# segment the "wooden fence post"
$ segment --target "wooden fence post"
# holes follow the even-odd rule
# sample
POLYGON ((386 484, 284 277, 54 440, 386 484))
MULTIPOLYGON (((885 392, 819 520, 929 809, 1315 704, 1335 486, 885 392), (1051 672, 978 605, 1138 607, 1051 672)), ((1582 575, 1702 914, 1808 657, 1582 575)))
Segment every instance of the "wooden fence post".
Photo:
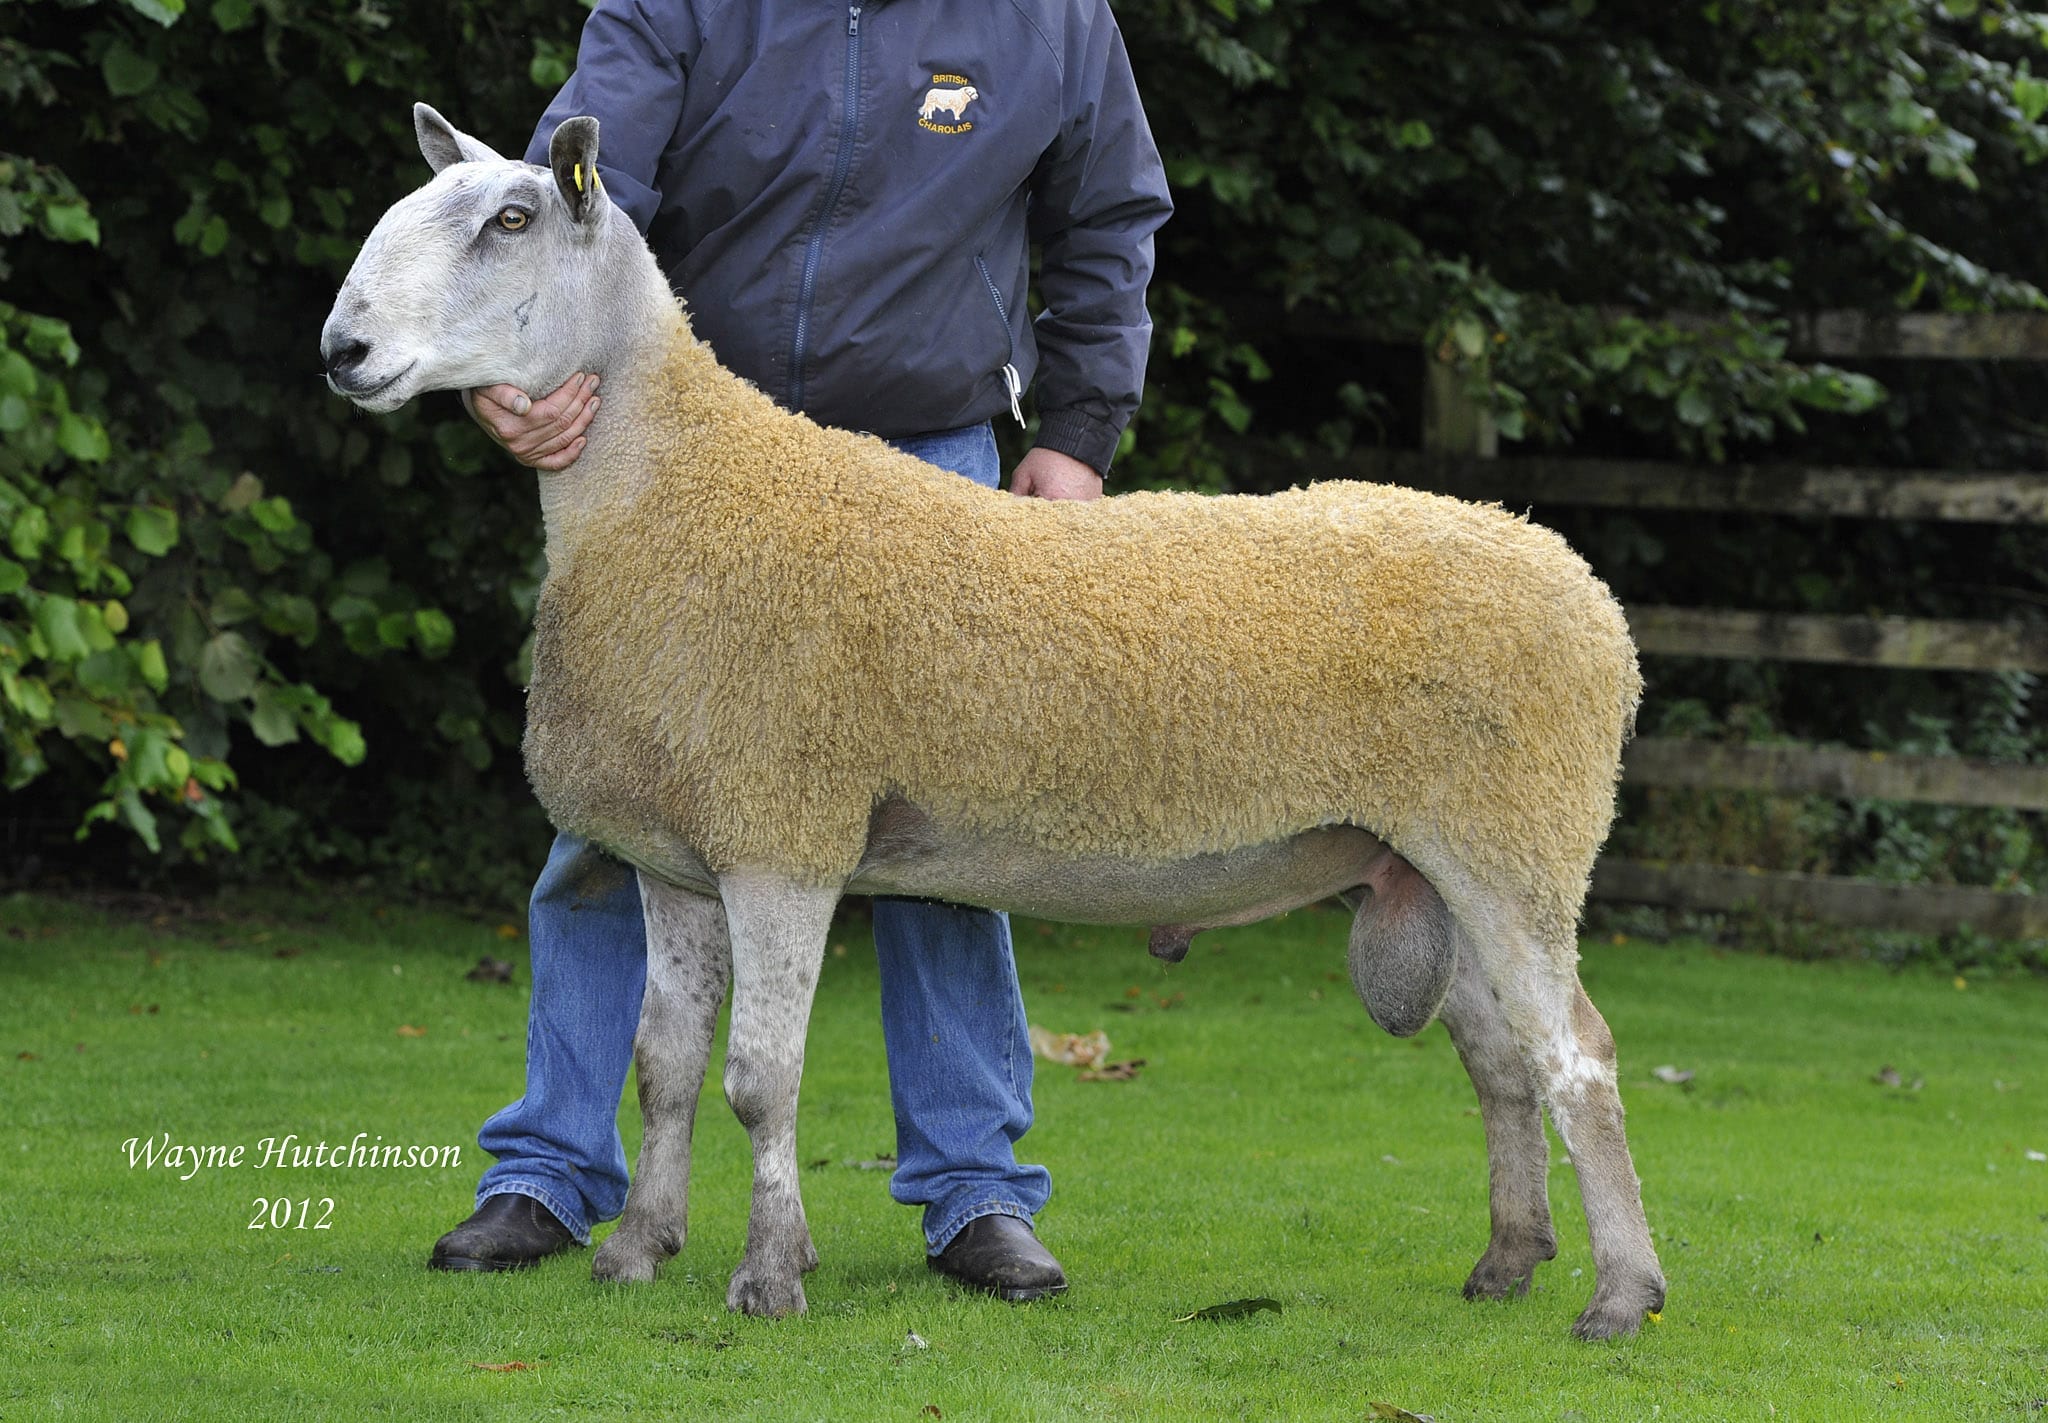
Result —
POLYGON ((1430 455, 1496 458, 1498 453, 1498 430, 1490 412, 1469 395, 1466 374, 1453 356, 1424 347, 1423 356, 1425 368, 1422 449, 1430 455))

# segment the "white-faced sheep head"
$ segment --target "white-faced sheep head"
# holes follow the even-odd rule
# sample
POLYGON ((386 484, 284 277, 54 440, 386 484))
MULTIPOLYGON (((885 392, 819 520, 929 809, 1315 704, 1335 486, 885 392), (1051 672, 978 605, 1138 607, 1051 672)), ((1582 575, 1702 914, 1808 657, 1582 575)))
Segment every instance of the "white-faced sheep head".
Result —
POLYGON ((598 122, 590 117, 569 118, 552 135, 548 168, 510 160, 454 127, 429 105, 416 104, 413 117, 420 148, 435 172, 434 180, 393 205, 368 237, 323 328, 320 348, 329 386, 368 411, 388 413, 422 392, 508 382, 535 394, 551 390, 576 369, 591 369, 592 340, 603 328, 603 265, 591 253, 609 222, 626 220, 605 197, 597 179, 598 122))

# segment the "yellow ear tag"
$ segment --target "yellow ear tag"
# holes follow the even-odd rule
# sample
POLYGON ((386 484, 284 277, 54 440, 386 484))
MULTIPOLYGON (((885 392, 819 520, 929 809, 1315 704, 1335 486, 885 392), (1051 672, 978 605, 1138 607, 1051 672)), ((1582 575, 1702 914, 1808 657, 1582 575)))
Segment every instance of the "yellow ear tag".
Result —
POLYGON ((583 192, 584 187, 581 163, 577 163, 573 169, 573 175, 576 188, 579 193, 583 192))

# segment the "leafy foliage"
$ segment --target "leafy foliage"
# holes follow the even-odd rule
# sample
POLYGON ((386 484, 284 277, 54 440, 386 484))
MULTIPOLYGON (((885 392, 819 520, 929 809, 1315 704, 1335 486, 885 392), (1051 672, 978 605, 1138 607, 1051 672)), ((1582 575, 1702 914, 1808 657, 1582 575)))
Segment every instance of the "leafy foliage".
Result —
MULTIPOLYGON (((1996 0, 1847 0, 1800 6, 1749 0, 1653 7, 1481 0, 1427 7, 1377 0, 1341 6, 1261 0, 1148 0, 1119 7, 1141 75, 1203 76, 1148 87, 1148 108, 1168 159, 1181 210, 1163 235, 1160 382, 1129 465, 1147 481, 1256 485, 1250 458, 1222 467, 1204 436, 1246 430, 1253 409, 1279 428, 1298 428, 1313 397, 1340 387, 1317 370, 1254 403, 1244 393, 1284 361, 1272 336, 1246 347, 1243 316, 1273 309, 1333 315, 1427 342, 1465 367, 1511 439, 1566 443, 1592 418, 1618 420, 1683 452, 1721 459, 1730 445, 1804 430, 1807 413, 1867 411, 1882 394, 1869 378, 1785 358, 1782 310, 1927 304, 1960 310, 2043 303, 2030 250, 1984 242, 2027 201, 2027 169, 2048 152, 2048 82, 2033 77, 2048 18, 1996 0), (1626 312, 1718 312, 1709 323, 1679 323, 1626 312)), ((1356 430, 1325 398, 1324 444, 1342 454, 1356 430)))
MULTIPOLYGON (((523 641, 542 564, 533 488, 445 397, 374 422, 355 416, 317 380, 316 332, 347 265, 378 213, 422 176, 407 109, 423 97, 502 146, 516 146, 572 63, 581 9, 521 0, 402 6, 379 0, 16 0, 0 8, 0 280, 0 738, 16 827, 126 826, 168 866, 240 844, 244 871, 351 870, 440 891, 511 893, 542 830, 516 770, 523 641)), ((1119 458, 1120 483, 1256 490, 1294 477, 1278 448, 1328 463, 1362 444, 1410 442, 1418 339, 1463 370, 1512 441, 1724 457, 1791 440, 1831 456, 2010 458, 2016 386, 1969 375, 1903 387, 1788 355, 1782 312, 1814 308, 2042 306, 2038 162, 2048 150, 2047 18, 2008 0, 1695 0, 1673 8, 1483 0, 1123 0, 1117 7, 1180 206, 1161 238, 1152 390, 1119 458), (1317 334, 1363 322, 1405 343, 1363 347, 1317 334)), ((1914 528, 1769 532, 1602 515, 1566 527, 1625 595, 1861 609, 1909 592, 1932 610, 1959 602, 1956 570, 2034 587, 2039 550, 2021 539, 1982 549, 1914 528)), ((1840 687, 1813 696, 1765 671, 1682 673, 1663 693, 1758 710, 1771 732, 1883 740, 1977 725, 1967 701, 1904 693, 1844 729, 1840 687)), ((1909 818, 1859 841, 1886 866, 1946 829, 1909 818)), ((1971 874, 2035 855, 1973 830, 1971 874)), ((2012 756, 2039 754, 2019 689, 2012 756)))
MULTIPOLYGON (((225 0, 189 14, 171 2, 89 6, 44 2, 12 5, 0 51, 0 91, 38 137, 35 155, 0 158, 0 255, 24 308, 0 307, 0 519, 12 554, 0 567, 0 670, 9 789, 49 776, 59 805, 88 777, 102 777, 85 823, 120 818, 155 850, 160 815, 174 814, 187 852, 237 846, 220 798, 243 769, 273 831, 296 816, 283 802, 338 811, 339 832, 455 828, 494 800, 518 824, 517 778, 489 777, 518 737, 515 662, 539 562, 532 498, 452 404, 371 425, 325 394, 314 347, 322 314, 375 215, 420 176, 408 118, 414 97, 437 97, 488 131, 525 132, 542 96, 514 85, 463 93, 472 75, 524 72, 542 45, 571 43, 580 12, 508 15, 481 3, 397 12, 374 3, 225 0), (366 816, 336 769, 364 762, 372 743, 387 810, 366 816)), ((359 864, 376 860, 359 843, 334 853, 359 864)), ((414 856, 411 877, 436 878, 414 856)))

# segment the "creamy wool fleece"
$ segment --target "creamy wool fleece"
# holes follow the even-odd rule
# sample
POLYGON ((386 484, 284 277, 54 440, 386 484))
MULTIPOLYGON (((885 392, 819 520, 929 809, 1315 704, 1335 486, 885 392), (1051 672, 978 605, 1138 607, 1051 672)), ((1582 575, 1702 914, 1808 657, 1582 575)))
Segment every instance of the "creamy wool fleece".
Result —
POLYGON ((821 884, 845 879, 860 861, 877 802, 898 795, 949 827, 1026 841, 1073 858, 1107 856, 1158 864, 1342 823, 1368 829, 1430 873, 1444 846, 1484 881, 1517 894, 1550 933, 1570 933, 1612 814, 1614 780, 1641 686, 1626 623, 1606 588, 1557 535, 1501 510, 1389 486, 1332 482, 1269 497, 1136 493, 1091 503, 1014 498, 933 468, 870 437, 817 427, 723 370, 679 321, 665 365, 628 404, 608 383, 606 419, 631 421, 629 445, 549 479, 589 481, 550 518, 551 575, 539 602, 526 749, 530 778, 557 825, 618 849, 681 841, 714 869, 757 864, 821 884))

